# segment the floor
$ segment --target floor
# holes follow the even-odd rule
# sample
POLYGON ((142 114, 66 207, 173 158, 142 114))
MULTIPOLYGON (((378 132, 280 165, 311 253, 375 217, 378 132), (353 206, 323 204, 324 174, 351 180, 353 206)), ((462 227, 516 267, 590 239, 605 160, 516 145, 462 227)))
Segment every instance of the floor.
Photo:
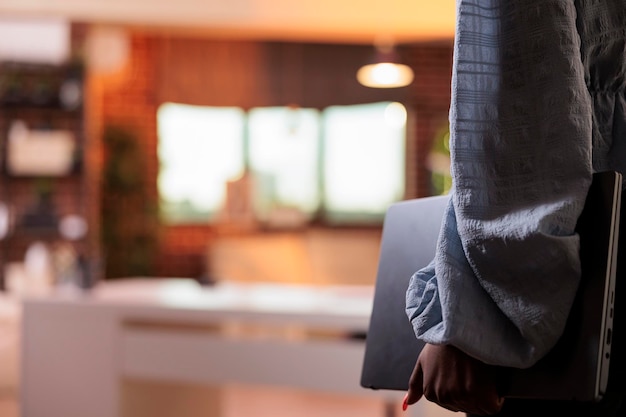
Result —
MULTIPOLYGON (((328 393, 312 392, 294 388, 241 385, 241 384, 216 387, 135 381, 126 381, 124 385, 124 395, 121 413, 123 417, 161 417, 174 416, 197 417, 215 416, 226 417, 262 416, 273 417, 386 417, 385 403, 378 398, 339 395, 328 393)), ((401 413, 399 400, 396 409, 401 413)))
POLYGON ((16 302, 0 294, 0 417, 18 417, 19 415, 17 396, 18 392, 19 334, 19 322, 20 312, 16 302))
POLYGON ((2 394, 0 396, 0 416, 5 417, 19 417, 19 410, 18 403, 14 395, 2 394))
MULTIPOLYGON (((174 387, 166 385, 157 386, 153 383, 139 383, 135 381, 131 383, 136 385, 132 390, 132 400, 126 401, 122 408, 121 417, 169 417, 173 416, 186 417, 202 416, 207 417, 240 417, 252 415, 259 417, 418 417, 447 417, 458 416, 431 403, 423 402, 415 406, 407 412, 403 412, 399 402, 386 406, 384 402, 369 398, 347 397, 324 393, 312 393, 286 388, 282 389, 239 386, 221 390, 221 400, 217 404, 211 400, 206 387, 174 387)), ((20 417, 18 400, 14 394, 2 393, 0 397, 0 417, 20 417)))
MULTIPOLYGON (((188 417, 243 417, 253 415, 259 417, 450 417, 452 413, 428 402, 422 401, 405 412, 401 410, 401 393, 394 393, 394 400, 386 401, 378 397, 346 395, 308 391, 286 387, 275 387, 240 385, 233 385, 217 387, 127 380, 123 384, 120 417, 169 417, 173 416, 188 417)), ((19 388, 16 383, 13 387, 0 389, 0 417, 20 417, 19 406, 19 388)), ((11 367, 18 367, 14 362, 11 367)))

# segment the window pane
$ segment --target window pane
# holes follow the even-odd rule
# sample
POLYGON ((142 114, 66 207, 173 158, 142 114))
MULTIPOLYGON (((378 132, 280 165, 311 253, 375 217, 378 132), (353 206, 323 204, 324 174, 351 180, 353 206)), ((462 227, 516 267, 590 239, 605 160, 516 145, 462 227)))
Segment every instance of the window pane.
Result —
POLYGON ((406 109, 399 103, 377 103, 364 105, 330 107, 324 113, 323 125, 324 143, 323 157, 324 161, 324 191, 325 207, 330 219, 345 220, 354 219, 364 220, 382 218, 390 203, 403 199, 405 184, 405 159, 406 109))
POLYGON ((261 218, 271 214, 272 210, 279 208, 295 208, 304 213, 313 213, 319 205, 319 171, 318 167, 319 147, 319 112, 314 109, 309 109, 282 107, 252 109, 249 114, 249 149, 250 167, 255 177, 258 189, 256 201, 257 209, 261 218))
POLYGON ((244 112, 239 108, 215 108, 166 103, 158 109, 158 130, 159 142, 158 153, 160 164, 158 185, 161 201, 161 210, 165 220, 171 222, 206 221, 222 207, 225 197, 225 182, 243 174, 243 144, 244 112))

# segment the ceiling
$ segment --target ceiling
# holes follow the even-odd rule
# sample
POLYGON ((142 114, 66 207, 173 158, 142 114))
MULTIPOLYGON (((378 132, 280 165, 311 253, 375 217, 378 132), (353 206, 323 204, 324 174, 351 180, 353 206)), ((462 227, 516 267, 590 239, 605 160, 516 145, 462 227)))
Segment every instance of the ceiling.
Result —
POLYGON ((179 31, 217 36, 271 40, 356 43, 372 43, 382 40, 398 43, 409 43, 453 38, 456 0, 0 0, 0 17, 62 17, 70 20, 111 25, 129 25, 168 31, 179 31))

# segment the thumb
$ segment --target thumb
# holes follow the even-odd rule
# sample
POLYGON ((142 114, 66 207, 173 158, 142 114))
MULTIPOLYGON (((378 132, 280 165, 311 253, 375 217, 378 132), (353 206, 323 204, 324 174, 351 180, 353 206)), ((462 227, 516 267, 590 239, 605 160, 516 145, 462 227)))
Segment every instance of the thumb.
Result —
POLYGON ((409 383, 409 388, 404 398, 403 409, 406 409, 407 406, 415 403, 420 400, 423 395, 423 373, 421 365, 418 361, 412 374, 409 383))

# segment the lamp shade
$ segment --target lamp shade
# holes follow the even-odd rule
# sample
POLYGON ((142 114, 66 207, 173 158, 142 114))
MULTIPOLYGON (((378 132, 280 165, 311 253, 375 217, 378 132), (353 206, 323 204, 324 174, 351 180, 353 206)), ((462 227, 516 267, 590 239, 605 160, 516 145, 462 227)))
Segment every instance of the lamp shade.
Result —
POLYGON ((394 88, 407 86, 412 83, 414 76, 412 69, 408 66, 401 63, 396 53, 390 48, 383 49, 379 47, 374 60, 370 63, 363 66, 358 70, 356 76, 359 83, 365 86, 373 88, 394 88))

